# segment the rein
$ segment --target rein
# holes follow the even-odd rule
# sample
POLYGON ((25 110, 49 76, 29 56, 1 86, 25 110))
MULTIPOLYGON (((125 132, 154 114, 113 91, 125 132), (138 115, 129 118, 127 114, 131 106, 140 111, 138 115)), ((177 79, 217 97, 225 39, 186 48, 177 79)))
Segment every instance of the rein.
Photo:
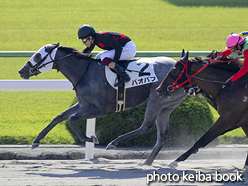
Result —
MULTIPOLYGON (((39 69, 47 65, 48 64, 52 63, 53 61, 56 65, 56 61, 58 61, 62 59, 66 58, 70 56, 73 56, 73 53, 71 53, 65 56, 55 60, 52 59, 51 54, 50 52, 49 54, 49 58, 50 56, 51 61, 46 63, 47 64, 44 64, 38 67, 37 69, 39 69)), ((43 57, 46 58, 47 58, 47 56, 43 57)), ((43 59, 43 61, 44 61, 44 60, 43 59)), ((58 69, 58 71, 59 71, 59 70, 58 69)))
POLYGON ((192 79, 194 79, 208 82, 217 83, 224 84, 225 82, 220 81, 216 81, 208 80, 196 77, 189 75, 192 79))
POLYGON ((192 78, 196 78, 195 76, 203 70, 208 66, 209 66, 210 63, 205 64, 204 66, 192 75, 192 76, 188 74, 188 68, 189 60, 187 60, 187 62, 185 64, 179 60, 178 62, 180 62, 184 67, 179 76, 171 86, 173 92, 173 90, 182 86, 186 83, 189 82, 188 88, 189 86, 190 88, 192 84, 191 81, 192 78), (186 74, 187 80, 186 80, 181 83, 177 85, 176 84, 178 81, 182 76, 184 72, 185 70, 186 72, 186 74))
POLYGON ((167 87, 168 91, 172 92, 173 90, 182 86, 188 82, 189 82, 188 88, 189 87, 192 85, 191 80, 192 79, 194 79, 208 82, 224 84, 226 82, 216 81, 208 80, 196 77, 195 76, 201 72, 203 70, 210 65, 210 62, 227 62, 229 61, 216 60, 208 58, 207 61, 209 62, 206 64, 196 72, 192 75, 190 75, 188 74, 188 70, 189 60, 184 64, 183 62, 179 60, 178 62, 180 62, 184 67, 180 74, 173 84, 167 87), (185 70, 186 74, 187 80, 186 80, 181 83, 177 85, 178 80, 181 78, 185 70))
MULTIPOLYGON (((52 59, 51 54, 53 50, 51 50, 47 55, 33 66, 30 64, 31 67, 33 67, 29 70, 31 74, 34 74, 40 69, 48 64, 53 63, 56 65, 58 71, 59 73, 58 64, 57 66, 56 61, 58 61, 74 55, 74 54, 72 51, 71 53, 67 55, 62 57, 55 60, 56 59, 52 59), (45 64, 41 64, 47 59, 48 55, 50 57, 51 61, 50 61, 45 64)), ((83 75, 75 85, 73 85, 73 90, 75 90, 75 89, 82 79, 85 77, 86 73, 87 72, 90 65, 90 63, 89 61, 85 72, 83 75)))
MULTIPOLYGON (((47 64, 54 62, 57 67, 58 68, 58 64, 57 66, 56 61, 58 61, 62 59, 64 59, 70 56, 73 56, 74 53, 73 52, 65 56, 55 60, 52 59, 50 55, 50 57, 52 61, 48 62, 49 63, 44 64, 39 68, 41 68, 47 64)), ((90 63, 89 61, 85 72, 83 75, 75 85, 73 85, 73 89, 71 90, 75 90, 75 89, 77 86, 85 76, 87 71, 88 71, 89 65, 90 67, 90 63)), ((59 70, 59 69, 56 70, 60 71, 59 70)))
POLYGON ((89 65, 90 67, 90 63, 89 61, 85 72, 81 78, 79 80, 73 87, 73 89, 74 91, 77 86, 85 76, 87 71, 88 71, 89 65))
POLYGON ((230 62, 232 62, 232 60, 226 61, 221 60, 217 60, 209 58, 207 58, 208 63, 209 62, 211 62, 218 63, 216 62, 220 63, 224 63, 225 61, 225 63, 230 62))
MULTIPOLYGON (((46 56, 39 61, 34 66, 30 63, 29 65, 31 66, 31 69, 28 71, 32 74, 38 73, 36 72, 43 67, 45 67, 47 64, 54 63, 57 67, 56 62, 57 61, 58 61, 62 59, 66 58, 73 55, 73 53, 71 53, 65 56, 55 60, 56 59, 52 59, 51 54, 55 48, 51 50, 51 52, 50 50, 46 56), (44 64, 41 64, 47 59, 48 55, 50 57, 51 61, 44 64)), ((59 72, 59 69, 58 70, 59 72)))
POLYGON ((188 68, 189 60, 187 60, 187 62, 185 64, 181 61, 179 59, 178 63, 179 62, 184 66, 180 74, 173 84, 172 83, 171 87, 173 90, 180 87, 189 81, 190 85, 189 86, 191 85, 191 81, 189 80, 192 78, 189 77, 187 71, 188 73, 188 68), (185 70, 186 72, 186 76, 188 79, 177 85, 177 83, 182 76, 185 70))

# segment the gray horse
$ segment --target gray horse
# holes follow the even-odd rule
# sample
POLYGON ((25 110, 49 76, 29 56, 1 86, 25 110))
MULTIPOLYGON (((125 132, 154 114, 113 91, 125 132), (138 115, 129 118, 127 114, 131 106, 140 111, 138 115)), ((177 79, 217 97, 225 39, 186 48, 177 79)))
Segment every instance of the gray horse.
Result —
MULTIPOLYGON (((54 69, 60 71, 72 84, 76 93, 78 102, 70 108, 53 119, 51 123, 46 128, 41 131, 33 143, 32 148, 38 147, 41 139, 43 139, 51 129, 64 120, 68 120, 68 123, 75 133, 81 142, 92 142, 96 144, 99 143, 97 138, 94 136, 88 137, 80 131, 76 125, 76 120, 83 119, 103 117, 109 112, 114 112, 116 109, 116 91, 107 81, 105 75, 105 66, 100 64, 100 61, 91 57, 85 55, 76 49, 69 47, 63 47, 58 44, 49 44, 44 46, 35 53, 19 72, 20 76, 25 79, 29 79, 31 76, 54 69)), ((175 63, 173 59, 166 57, 158 57, 150 59, 154 60, 153 67, 158 80, 157 82, 142 85, 132 88, 126 89, 126 100, 125 109, 131 109, 140 105, 148 101, 144 120, 140 128, 118 137, 107 146, 107 149, 115 148, 117 144, 121 143, 127 140, 141 135, 150 132, 156 124, 157 128, 157 142, 148 158, 144 163, 146 165, 151 165, 164 144, 168 134, 170 113, 182 102, 187 95, 183 90, 172 95, 170 99, 161 99, 157 94, 155 90, 159 85, 164 77, 175 63)))

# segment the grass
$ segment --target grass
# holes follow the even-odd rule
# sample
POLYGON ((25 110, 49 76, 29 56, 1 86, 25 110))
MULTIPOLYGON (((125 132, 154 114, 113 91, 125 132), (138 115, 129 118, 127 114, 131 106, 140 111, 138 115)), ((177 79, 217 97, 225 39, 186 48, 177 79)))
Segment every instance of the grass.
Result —
MULTIPOLYGON (((1 105, 0 110, 1 116, 0 129, 1 127, 0 143, 4 143, 6 141, 12 141, 14 143, 29 143, 33 142, 41 130, 45 128, 52 120, 56 116, 68 108, 71 101, 74 95, 74 92, 45 92, 0 92, 0 99, 1 105), (8 138, 12 138, 11 140, 8 138)), ((62 122, 55 127, 47 136, 41 143, 72 143, 74 142, 73 138, 68 130, 65 122, 62 122)))
MULTIPOLYGON (((77 30, 83 24, 87 23, 92 25, 97 31, 104 30, 118 31, 129 36, 134 40, 139 51, 162 51, 166 50, 171 51, 179 51, 183 49, 192 51, 207 50, 223 50, 225 47, 225 38, 232 32, 240 32, 247 29, 245 15, 248 9, 248 2, 241 0, 207 0, 138 0, 134 1, 128 0, 123 1, 107 0, 48 0, 39 1, 27 0, 12 0, 10 1, 0 0, 0 51, 35 51, 45 44, 58 42, 62 45, 74 47, 81 50, 85 47, 77 39, 77 30)), ((0 123, 1 135, 7 139, 10 136, 15 136, 17 140, 28 138, 27 143, 37 135, 55 116, 68 108, 74 97, 74 92, 0 92, 0 123)), ((20 79, 17 72, 29 58, 0 58, 0 79, 20 79)), ((74 141, 65 128, 65 124, 63 123, 55 127, 42 142, 51 143, 73 143, 74 141)), ((51 72, 42 74, 31 79, 65 79, 62 75, 56 73, 56 70, 51 72)), ((245 136, 239 129, 233 133, 228 132, 227 136, 238 135, 245 136)), ((95 50, 100 50, 96 46, 95 50)))
POLYGON ((111 30, 120 32, 128 35, 134 40, 137 46, 138 50, 153 50, 157 51, 168 50, 182 50, 183 47, 187 50, 210 50, 215 49, 219 50, 225 48, 225 40, 228 34, 232 32, 239 32, 246 29, 244 14, 247 10, 248 3, 242 0, 238 0, 234 3, 229 0, 210 0, 206 2, 202 0, 189 0, 185 1, 181 0, 144 0, 146 1, 139 0, 135 1, 129 0, 122 1, 108 0, 74 0, 70 1, 64 0, 49 0, 39 1, 25 0, 27 1, 16 0, 8 1, 0 0, 1 5, 0 10, 0 25, 4 25, 0 30, 1 39, 0 42, 0 50, 21 50, 23 51, 36 50, 45 44, 59 42, 64 45, 81 48, 81 44, 77 39, 77 30, 83 23, 88 23, 95 27, 96 30, 111 30), (240 24, 236 24, 238 19, 240 24))

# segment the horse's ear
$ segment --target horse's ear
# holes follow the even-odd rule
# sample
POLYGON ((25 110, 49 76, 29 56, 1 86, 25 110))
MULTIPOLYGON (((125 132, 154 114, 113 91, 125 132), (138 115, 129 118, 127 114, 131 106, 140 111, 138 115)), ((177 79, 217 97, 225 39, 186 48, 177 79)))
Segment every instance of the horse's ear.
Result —
POLYGON ((184 48, 182 51, 181 58, 183 58, 185 54, 184 48))
POLYGON ((182 62, 185 63, 188 61, 189 53, 187 50, 186 56, 185 54, 181 59, 182 62))
POLYGON ((45 51, 49 53, 50 53, 56 48, 59 46, 59 43, 55 43, 57 44, 52 44, 45 46, 45 51))
POLYGON ((55 49, 56 48, 60 45, 59 41, 58 43, 52 44, 55 45, 55 49))
POLYGON ((187 61, 189 56, 189 52, 188 50, 185 56, 185 60, 187 61))

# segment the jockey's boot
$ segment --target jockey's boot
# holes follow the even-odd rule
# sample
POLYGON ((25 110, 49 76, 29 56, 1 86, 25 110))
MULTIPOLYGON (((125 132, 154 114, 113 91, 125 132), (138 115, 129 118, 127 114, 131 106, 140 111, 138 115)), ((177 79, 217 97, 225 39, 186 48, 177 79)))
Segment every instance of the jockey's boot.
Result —
POLYGON ((120 78, 118 82, 114 84, 115 87, 119 86, 129 81, 130 81, 130 77, 129 76, 121 66, 117 64, 114 65, 116 66, 112 69, 119 75, 120 78))

